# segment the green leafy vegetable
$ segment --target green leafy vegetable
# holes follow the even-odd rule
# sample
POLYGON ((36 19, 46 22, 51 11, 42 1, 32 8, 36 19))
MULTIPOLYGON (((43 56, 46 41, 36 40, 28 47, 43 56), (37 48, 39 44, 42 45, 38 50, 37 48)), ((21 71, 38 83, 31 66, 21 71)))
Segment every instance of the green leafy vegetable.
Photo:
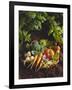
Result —
MULTIPOLYGON (((26 44, 27 42, 26 47, 30 47, 29 43, 30 45, 31 41, 32 37, 31 39, 31 33, 34 31, 42 31, 44 26, 44 29, 46 26, 48 35, 47 37, 51 37, 52 40, 53 38, 55 42, 58 42, 63 45, 63 20, 62 22, 63 18, 63 14, 61 13, 57 13, 43 12, 28 11, 20 11, 19 14, 19 44, 23 43, 21 42, 26 42, 26 44), (47 26, 44 25, 48 24, 47 25, 47 26)), ((41 40, 39 44, 41 44, 36 46, 37 51, 39 51, 43 49, 43 47, 48 46, 52 43, 50 42, 46 42, 50 40, 44 41, 46 40, 41 40)))

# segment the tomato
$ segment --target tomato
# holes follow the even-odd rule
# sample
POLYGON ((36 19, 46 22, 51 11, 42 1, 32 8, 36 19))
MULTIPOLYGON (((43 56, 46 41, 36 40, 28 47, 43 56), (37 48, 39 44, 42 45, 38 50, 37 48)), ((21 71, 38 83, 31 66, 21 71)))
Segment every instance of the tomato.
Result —
POLYGON ((46 49, 44 53, 49 60, 54 56, 54 52, 53 49, 48 49, 50 48, 46 49))
POLYGON ((54 56, 54 51, 52 49, 48 49, 46 53, 50 56, 54 56))

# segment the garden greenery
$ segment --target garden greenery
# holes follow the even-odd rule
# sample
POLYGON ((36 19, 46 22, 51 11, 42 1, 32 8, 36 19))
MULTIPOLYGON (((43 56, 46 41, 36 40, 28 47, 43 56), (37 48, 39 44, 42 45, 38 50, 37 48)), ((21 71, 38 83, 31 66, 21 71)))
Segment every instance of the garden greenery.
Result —
POLYGON ((45 12, 41 12, 27 11, 22 12, 24 11, 20 11, 19 14, 19 44, 23 43, 21 42, 26 42, 27 44, 28 45, 31 41, 31 32, 34 31, 41 31, 43 27, 43 25, 46 21, 47 22, 49 23, 48 28, 49 28, 48 31, 48 38, 49 36, 52 37, 56 42, 60 42, 58 43, 63 44, 63 20, 62 22, 63 18, 63 14, 61 13, 57 13, 45 12))

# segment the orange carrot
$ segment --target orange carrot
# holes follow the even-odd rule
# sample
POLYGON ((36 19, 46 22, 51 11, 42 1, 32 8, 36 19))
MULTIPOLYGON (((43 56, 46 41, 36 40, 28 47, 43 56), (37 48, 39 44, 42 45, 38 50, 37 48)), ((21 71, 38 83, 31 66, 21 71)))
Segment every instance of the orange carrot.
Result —
POLYGON ((31 69, 37 60, 38 56, 38 55, 35 55, 34 60, 34 62, 32 64, 31 69))
POLYGON ((38 66, 42 58, 43 54, 41 52, 39 56, 39 58, 38 56, 36 67, 38 66))
POLYGON ((42 67, 43 63, 41 62, 37 70, 37 71, 42 67))

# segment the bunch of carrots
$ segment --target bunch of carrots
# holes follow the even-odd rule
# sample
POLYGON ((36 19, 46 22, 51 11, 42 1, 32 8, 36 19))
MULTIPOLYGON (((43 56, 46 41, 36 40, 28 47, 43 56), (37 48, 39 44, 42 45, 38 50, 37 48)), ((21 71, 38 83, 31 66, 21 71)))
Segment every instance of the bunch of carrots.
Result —
POLYGON ((59 60, 60 54, 60 46, 56 46, 55 50, 51 49, 52 48, 47 48, 42 52, 39 54, 34 55, 36 56, 32 56, 30 52, 27 53, 27 55, 25 55, 26 59, 24 62, 24 64, 28 61, 32 61, 28 67, 32 68, 31 69, 35 66, 36 70, 38 67, 38 71, 42 66, 43 64, 43 60, 44 58, 48 61, 46 62, 51 61, 53 61, 51 60, 55 57, 53 56, 56 56, 57 53, 57 55, 56 59, 59 60))

